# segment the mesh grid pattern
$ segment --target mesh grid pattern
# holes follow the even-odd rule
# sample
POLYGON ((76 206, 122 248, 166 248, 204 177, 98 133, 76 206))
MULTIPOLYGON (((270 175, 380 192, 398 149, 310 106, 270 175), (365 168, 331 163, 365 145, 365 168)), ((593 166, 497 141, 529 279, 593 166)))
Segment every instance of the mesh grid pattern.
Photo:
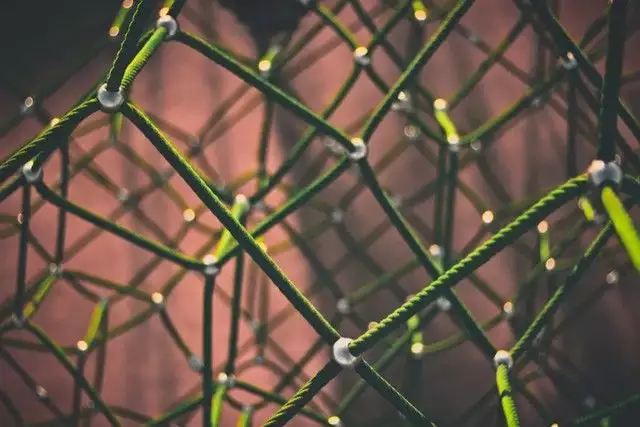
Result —
MULTIPOLYGON (((541 378, 549 379, 560 393, 584 405, 570 425, 604 422, 638 401, 637 394, 607 406, 596 404, 569 359, 553 341, 612 285, 638 272, 640 244, 629 213, 640 196, 639 163, 634 144, 640 133, 640 124, 619 98, 620 86, 636 81, 638 75, 622 73, 622 48, 635 29, 624 25, 627 1, 617 1, 574 43, 546 4, 514 0, 520 18, 502 41, 492 46, 463 24, 475 2, 466 0, 426 4, 421 1, 378 2, 372 8, 347 0, 330 5, 311 1, 283 18, 282 28, 255 60, 182 28, 171 35, 169 18, 194 19, 196 14, 180 1, 166 3, 158 14, 168 26, 147 24, 158 9, 125 0, 109 34, 123 40, 110 70, 74 107, 54 120, 41 103, 55 88, 24 100, 21 113, 2 127, 4 134, 30 115, 41 121, 45 129, 0 164, 0 201, 14 199, 22 205, 18 216, 2 212, 0 238, 14 243, 17 263, 15 292, 0 305, 0 356, 52 411, 52 421, 38 425, 74 425, 96 418, 115 426, 129 421, 146 425, 184 425, 200 410, 206 425, 219 425, 223 412, 235 407, 239 426, 248 426, 262 406, 272 411, 264 425, 273 426, 304 418, 321 425, 461 425, 497 398, 507 426, 529 425, 532 421, 518 418, 520 404, 532 407, 537 417, 533 425, 559 421, 528 387, 541 378), (101 397, 110 342, 132 332, 151 319, 159 319, 171 341, 198 377, 194 388, 162 414, 147 414, 109 403, 101 397), (128 93, 145 66, 168 43, 196 52, 245 82, 221 102, 196 135, 185 133, 168 118, 149 113, 128 93), (562 153, 562 183, 515 200, 498 177, 472 184, 460 178, 467 168, 489 169, 486 158, 505 132, 542 109, 566 117, 566 153, 562 153), (429 357, 469 344, 490 369, 494 380, 460 412, 438 420, 420 398, 422 370, 429 357), (443 100, 422 83, 421 73, 440 48, 455 36, 486 57, 450 98, 443 100), (525 90, 500 114, 474 126, 461 125, 455 111, 496 66, 521 83, 525 90), (84 335, 75 345, 59 344, 38 321, 38 311, 63 283, 83 298, 91 311, 84 335), (335 48, 352 53, 351 69, 339 90, 323 108, 311 108, 289 82, 335 48), (86 270, 72 260, 108 234, 149 254, 126 282, 86 270), (12 355, 13 350, 49 353, 73 379, 73 410, 62 411, 12 355), (245 173, 230 178, 208 162, 228 131, 257 109, 262 109, 262 126, 253 143, 247 143, 245 173), (172 320, 171 299, 185 285, 202 288, 201 354, 195 351, 172 320), (482 267, 506 252, 528 263, 512 295, 501 295, 481 273, 482 267), (535 76, 507 59, 504 53, 525 33, 532 30, 549 64, 535 76), (295 117, 304 131, 275 166, 269 145, 279 108, 295 117), (381 97, 344 126, 333 125, 332 116, 364 78, 381 97), (595 262, 610 266, 603 285, 560 318, 556 313, 595 262), (303 317, 315 342, 297 358, 278 342, 277 328, 303 317), (126 189, 102 164, 108 156, 123 156, 139 173, 138 187, 126 189), (69 195, 77 179, 90 179, 100 196, 109 199, 110 212, 93 212, 91 203, 69 195), (364 394, 372 391, 385 401, 384 417, 365 421, 349 411, 364 394), (474 213, 478 232, 456 244, 456 212, 462 204, 474 213), (256 365, 268 368, 279 380, 271 390, 243 380, 242 373, 256 365), (171 231, 157 222, 148 200, 161 197, 179 219, 171 231), (358 376, 342 400, 323 390, 328 383, 352 368, 358 376), (358 360, 347 368, 331 358, 333 344, 345 333, 354 337, 347 349, 358 360), (408 182, 385 184, 402 158, 424 171, 408 182), (293 280, 281 265, 292 252, 303 258, 313 273, 293 280), (125 322, 111 325, 109 312, 130 299, 142 308, 125 322), (226 316, 227 358, 214 364, 212 347, 218 345, 218 316, 226 316), (457 290, 462 284, 492 305, 491 313, 477 313, 457 290), (424 332, 442 316, 450 318, 452 334, 430 342, 424 332), (41 242, 35 227, 39 210, 47 213, 55 238, 51 244, 41 242), (391 116, 403 123, 401 135, 394 141, 375 139, 391 116), (504 351, 496 347, 490 331, 506 324, 515 338, 504 351), (113 111, 101 112, 100 90, 127 98, 113 111), (391 382, 384 372, 400 359, 406 376, 402 387, 391 382), (154 155, 143 154, 123 136, 126 128, 155 149, 154 155), (343 251, 329 259, 317 250, 328 233, 343 251), (276 287, 289 303, 276 313, 269 313, 269 293, 276 287), (390 41, 391 33, 402 24, 410 29, 407 47, 390 41), (596 172, 622 170, 623 178, 594 183, 596 172), (375 71, 386 60, 399 70, 392 80, 375 71), (107 136, 89 147, 78 142, 95 131, 107 136), (143 283, 160 268, 163 284, 152 289, 143 283), (296 21, 305 17, 318 22, 300 35, 296 21), (238 389, 254 396, 250 405, 231 394, 238 389), (581 168, 585 151, 595 160, 587 174, 581 168), (358 19, 343 23, 339 14, 348 7, 358 19), (319 33, 331 34, 327 42, 307 48, 319 33), (78 219, 92 225, 86 232, 72 231, 78 219), (33 260, 45 265, 37 274, 26 274, 33 260), (318 372, 307 372, 311 359, 322 359, 318 372), (361 214, 372 220, 369 231, 357 223, 361 214), (304 227, 289 219, 293 213, 307 217, 304 227), (368 43, 358 43, 364 29, 371 35, 368 43), (632 138, 617 131, 621 120, 632 138), (321 196, 328 189, 334 192, 330 200, 321 196)), ((18 426, 22 421, 10 396, 0 390, 0 399, 18 426)))

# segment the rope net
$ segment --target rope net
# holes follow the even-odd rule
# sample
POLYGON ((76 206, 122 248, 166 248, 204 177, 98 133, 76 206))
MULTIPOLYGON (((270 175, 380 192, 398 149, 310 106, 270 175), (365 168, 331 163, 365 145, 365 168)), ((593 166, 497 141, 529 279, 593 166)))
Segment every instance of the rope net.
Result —
POLYGON ((640 395, 628 394, 618 401, 596 400, 584 374, 558 341, 613 286, 640 270, 640 242, 629 212, 640 199, 640 160, 634 151, 640 124, 619 97, 621 87, 638 81, 638 73, 623 73, 624 42, 634 34, 637 23, 624 24, 631 2, 616 0, 575 43, 556 18, 554 4, 513 0, 518 19, 504 39, 495 44, 484 40, 464 23, 474 1, 380 1, 293 2, 266 20, 252 2, 219 2, 249 28, 259 54, 245 56, 197 31, 197 13, 182 1, 157 3, 124 1, 108 34, 120 46, 107 73, 67 111, 54 118, 44 103, 67 79, 34 95, 24 94, 20 112, 2 125, 3 136, 26 120, 39 120, 43 129, 0 164, 1 238, 14 266, 3 274, 5 299, 0 306, 0 358, 48 409, 50 418, 33 424, 0 384, 0 400, 11 425, 187 425, 199 416, 205 426, 236 425, 395 425, 614 425, 617 416, 636 404, 640 395), (234 92, 219 99, 207 121, 195 134, 137 102, 132 84, 146 78, 143 69, 168 44, 207 59, 242 81, 234 92), (120 337, 133 334, 144 344, 144 324, 159 320, 166 333, 162 343, 180 353, 179 363, 191 366, 194 386, 156 415, 113 403, 100 393, 114 372, 107 367, 120 337), (501 136, 545 110, 565 119, 557 170, 562 179, 514 199, 505 180, 491 174, 490 152, 504 148, 501 136), (487 384, 472 384, 460 394, 458 410, 444 414, 429 400, 443 384, 429 383, 429 363, 461 350, 485 370, 487 384), (484 78, 498 68, 520 83, 524 90, 501 113, 482 122, 464 120, 457 112, 484 78), (441 99, 422 70, 452 39, 484 58, 450 97, 441 99), (295 87, 296 77, 334 51, 350 52, 349 71, 342 85, 326 105, 312 108, 304 100, 305 87, 295 87), (18 354, 43 353, 71 379, 71 408, 62 408, 22 363, 18 354), (262 123, 253 140, 233 152, 246 172, 231 177, 209 162, 221 152, 225 134, 262 109, 262 123), (38 316, 63 288, 86 323, 72 326, 77 341, 61 341, 38 316), (133 278, 109 270, 109 254, 90 252, 100 239, 139 250, 133 278), (363 79, 379 97, 341 125, 331 118, 363 79), (517 280, 506 295, 482 271, 502 256, 518 258, 517 280), (273 136, 281 113, 302 128, 277 164, 273 162, 273 136), (526 35, 538 46, 535 71, 509 60, 506 52, 526 35), (126 188, 104 165, 114 156, 125 158, 138 173, 135 188, 126 188), (180 304, 199 315, 197 325, 176 325, 171 315, 186 287, 201 296, 180 304), (281 330, 293 321, 309 325, 299 333, 312 337, 304 351, 288 349, 281 330), (574 408, 557 414, 533 389, 544 380, 574 408), (607 271, 579 302, 567 298, 594 268, 607 271), (259 367, 277 378, 272 387, 244 380, 244 373, 259 367), (459 236, 460 206, 473 213, 477 232, 459 236), (387 184, 387 175, 402 175, 395 165, 412 161, 409 179, 387 184), (118 323, 109 320, 124 304, 133 304, 137 311, 118 323), (379 138, 391 118, 402 125, 395 139, 379 138), (106 257, 100 273, 85 268, 87 256, 106 257), (346 377, 341 399, 326 388, 336 377, 346 377), (483 180, 471 183, 460 178, 471 167, 482 171, 483 180), (319 250, 328 234, 345 252, 319 250), (393 31, 402 27, 408 32, 406 46, 391 40, 393 31), (74 182, 82 181, 95 191, 74 194, 74 182), (384 63, 396 69, 392 78, 376 71, 384 63), (288 301, 276 310, 271 303, 278 292, 288 301), (160 197, 169 212, 159 212, 150 200, 160 197), (214 361, 213 348, 225 347, 226 357, 214 361), (173 215, 169 229, 156 221, 163 215, 173 215), (500 327, 511 331, 508 340, 493 335, 500 327), (473 300, 481 300, 492 308, 479 313, 473 300), (144 140, 145 150, 128 142, 128 137, 144 140), (305 272, 284 267, 293 258, 305 272), (198 342, 184 338, 189 331, 198 330, 198 342), (358 405, 371 398, 380 408, 358 405), (95 134, 102 135, 90 144, 82 141, 95 134), (355 19, 341 19, 347 9, 355 19))

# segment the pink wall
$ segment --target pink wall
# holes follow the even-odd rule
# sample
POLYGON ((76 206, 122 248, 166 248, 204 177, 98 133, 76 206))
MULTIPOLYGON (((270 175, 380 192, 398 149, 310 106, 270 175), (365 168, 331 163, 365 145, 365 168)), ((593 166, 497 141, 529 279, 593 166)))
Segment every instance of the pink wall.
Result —
MULTIPOLYGON (((586 374, 579 383, 607 402, 637 390, 638 368, 636 290, 630 286, 637 277, 630 273, 578 322, 555 342, 586 374)), ((110 343, 103 400, 157 416, 198 383, 196 375, 173 344, 157 316, 110 343)), ((201 129, 218 106, 244 84, 237 77, 180 44, 168 43, 158 53, 136 80, 131 99, 140 107, 192 136, 201 129)), ((485 160, 514 200, 564 182, 565 119, 546 108, 526 113, 526 118, 494 139, 485 160)), ((473 344, 465 343, 456 349, 425 358, 419 406, 436 420, 445 422, 477 400, 493 383, 493 369, 473 344)), ((264 103, 259 93, 251 88, 204 139, 218 139, 204 154, 223 180, 230 181, 255 166, 264 103), (253 102, 255 106, 243 119, 227 128, 234 114, 253 102)), ((80 270, 126 285, 151 255, 113 236, 103 234, 64 265, 65 270, 80 270)), ((452 115, 464 134, 498 114, 525 93, 525 86, 502 69, 493 69, 452 115)), ((59 280, 34 320, 61 344, 72 345, 83 336, 92 308, 65 281, 59 280)), ((421 80, 437 97, 449 98, 473 72, 485 56, 456 34, 435 55, 420 75, 421 80)), ((332 98, 352 68, 352 54, 343 44, 294 79, 285 77, 306 105, 319 112, 332 98)), ((190 348, 201 355, 202 278, 190 272, 169 299, 168 312, 190 348)), ((476 4, 461 22, 494 47, 515 24, 518 14, 513 2, 486 0, 476 4)), ((63 411, 70 409, 72 382, 50 355, 7 349, 46 389, 63 411)), ((252 57, 254 48, 248 34, 226 13, 197 0, 190 3, 186 17, 199 19, 215 30, 217 42, 252 57)), ((394 194, 407 195, 435 176, 432 166, 412 147, 378 178, 394 194)), ((513 251, 505 251, 481 269, 480 274, 502 298, 509 298, 528 271, 531 262, 513 251)), ((268 164, 273 171, 306 128, 303 122, 278 107, 270 142, 268 164)), ((148 184, 148 176, 113 149, 99 156, 94 163, 110 180, 131 192, 148 184)), ((111 54, 105 52, 44 103, 55 114, 60 114, 102 73, 111 54)), ((381 93, 363 75, 330 122, 343 128, 381 100, 381 93)), ((71 181, 70 200, 106 217, 120 202, 81 173, 71 181)), ((182 222, 182 208, 159 190, 141 202, 142 209, 168 237, 175 235, 182 222)), ((317 336, 300 316, 295 315, 272 334, 291 359, 297 360, 307 351, 317 336)), ((358 241, 384 219, 384 214, 368 192, 363 191, 346 213, 345 224, 358 241)), ((0 362, 0 389, 17 401, 27 420, 41 420, 50 416, 4 363, 0 362)), ((390 231, 366 251, 385 270, 395 269, 412 257, 397 233, 390 231)), ((316 280, 316 274, 301 250, 293 249, 273 257, 304 293, 316 280)), ((605 1, 581 2, 563 1, 563 23, 577 37, 602 10, 605 1)), ((389 114, 370 142, 370 162, 375 163, 400 139, 405 122, 401 115, 389 114)), ((335 230, 328 230, 308 244, 324 266, 329 268, 350 252, 335 230)), ((454 244, 459 251, 475 233, 481 220, 471 204, 458 194, 454 244)), ((14 286, 17 240, 17 236, 0 240, 1 300, 10 296, 14 286)), ((578 413, 547 379, 533 384, 531 388, 559 419, 578 413)), ((126 123, 121 140, 156 169, 166 170, 165 162, 137 130, 126 123)), ((230 314, 226 304, 218 296, 215 301, 214 360, 220 362, 226 356, 230 314)), ((486 320, 497 314, 497 308, 465 281, 457 289, 477 320, 486 320)), ((33 218, 32 229, 49 251, 53 251, 56 209, 48 205, 33 218)), ((471 166, 460 173, 460 180, 483 196, 491 208, 500 209, 499 201, 477 166, 471 166)), ((41 125, 29 117, 0 141, 0 156, 5 156, 37 132, 41 125)), ((530 69, 534 50, 532 30, 527 28, 505 56, 522 69, 530 69)), ((583 280, 565 307, 573 307, 591 291, 602 285, 612 263, 600 263, 589 271, 589 280, 583 280)), ((355 260, 335 278, 342 290, 353 290, 376 277, 355 260)), ((365 322, 379 320, 399 304, 389 292, 358 308, 358 313, 365 322)), ((391 406, 369 391, 350 413, 353 421, 391 410, 391 406)), ((297 183, 324 149, 321 138, 314 141, 301 163, 287 178, 287 183, 297 183)), ((166 261, 143 281, 142 290, 157 291, 178 268, 166 261)), ((445 338, 458 330, 446 315, 440 315, 426 331, 427 342, 445 338)), ((141 303, 126 299, 113 307, 110 320, 113 326, 146 308, 141 303)), ((353 175, 344 175, 316 198, 334 204, 355 181, 353 175)), ((239 378, 269 389, 278 379, 264 367, 254 367, 239 378)), ((314 209, 303 208, 288 221, 297 230, 307 230, 323 218, 314 209)), ((71 153, 74 160, 107 136, 106 128, 78 138, 71 153)), ((388 84, 396 80, 400 72, 382 52, 375 53, 373 65, 388 84)), ((205 233, 193 231, 179 244, 179 249, 190 256, 209 238, 205 233)), ((510 347, 514 337, 505 322, 488 334, 497 348, 510 347)), ((430 279, 419 270, 403 278, 399 284, 408 292, 417 292, 430 279)), ((335 298, 327 290, 310 297, 330 319, 335 312, 335 298)), ((117 222, 158 241, 161 237, 128 213, 117 222)), ((346 372, 328 386, 327 392, 337 402, 354 378, 346 372)), ((72 242, 92 228, 85 221, 69 217, 67 241, 72 242)), ((194 210, 200 202, 177 176, 169 182, 194 210)), ((274 287, 270 287, 269 312, 272 316, 289 305, 274 287)), ((20 197, 16 194, 0 204, 0 213, 15 216, 20 212, 20 197)), ((414 207, 411 214, 428 224, 432 224, 432 201, 414 207)), ((402 24, 391 35, 392 44, 402 48, 407 42, 408 26, 402 24)), ((226 267, 217 283, 222 290, 232 292, 232 265, 226 267)), ((311 376, 329 359, 327 352, 313 359, 304 371, 311 376)), ((594 154, 583 138, 578 166, 584 169, 594 154)), ((30 252, 30 278, 47 265, 34 252, 30 252)), ((383 374, 398 386, 403 382, 399 363, 383 374)), ((266 244, 273 245, 287 236, 280 227, 266 234, 266 244)), ((5 95, 0 106, 3 118, 15 112, 15 102, 5 95)), ((540 425, 525 402, 521 405, 524 425, 540 425)), ((336 37, 326 29, 310 44, 309 51, 336 37)), ((632 53, 636 36, 628 44, 627 70, 636 67, 640 57, 632 53)), ((58 154, 44 170, 48 182, 58 174, 58 154)), ((363 331, 351 322, 343 322, 339 331, 354 337, 363 331)), ((203 34, 202 27, 181 17, 182 29, 203 34)), ((237 410, 225 408, 223 425, 234 425, 237 410)), ((338 16, 342 23, 351 23, 357 18, 349 8, 338 16)), ((241 327, 240 343, 252 337, 247 323, 241 327)), ((211 213, 202 213, 202 223, 219 226, 211 213)), ((357 31, 358 42, 366 43, 370 36, 365 30, 357 31)), ((310 16, 300 25, 303 31, 319 20, 310 16)), ((270 352, 266 358, 288 366, 277 353, 270 352)), ((281 191, 269 200, 277 206, 285 198, 281 191)), ((257 417, 261 419, 278 409, 271 405, 257 417)), ((168 131, 183 151, 186 141, 168 131)), ((23 332, 10 332, 7 337, 26 337, 23 332)), ((378 5, 374 0, 362 2, 370 9, 378 5)), ((379 26, 389 18, 388 12, 376 21, 379 26)), ((0 426, 7 417, 0 406, 0 426)), ((433 143, 421 142, 433 153, 433 143)), ((86 122, 102 119, 101 112, 86 122)), ((290 425, 306 425, 300 418, 290 425)), ((366 359, 375 361, 376 349, 366 359)), ((552 238, 565 230, 552 230, 552 238)), ((496 411, 483 410, 483 417, 496 411)), ((241 400, 248 396, 233 392, 241 400)), ((627 96, 636 89, 629 85, 627 96)), ((243 189, 251 194, 253 185, 243 189)))

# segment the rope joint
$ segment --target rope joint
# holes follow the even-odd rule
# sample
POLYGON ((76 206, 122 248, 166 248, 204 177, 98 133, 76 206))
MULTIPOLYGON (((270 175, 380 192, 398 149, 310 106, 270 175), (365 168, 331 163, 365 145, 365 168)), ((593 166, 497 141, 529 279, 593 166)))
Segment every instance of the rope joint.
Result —
POLYGON ((34 169, 34 162, 35 161, 31 160, 24 165, 22 169, 22 173, 25 179, 28 184, 33 184, 41 180, 42 176, 42 169, 38 168, 34 169))
POLYGON ((493 360, 495 368, 497 368, 502 365, 505 365, 509 370, 512 368, 513 364, 513 359, 511 355, 508 351, 504 350, 498 350, 494 356, 493 360))
POLYGON ((332 353, 334 361, 343 367, 348 368, 352 368, 361 360, 361 356, 355 356, 351 353, 349 349, 349 345, 353 340, 349 338, 341 337, 333 344, 332 353))
POLYGON ((124 90, 121 85, 117 92, 112 92, 108 91, 106 82, 100 86, 97 92, 97 99, 99 102, 102 110, 107 113, 114 113, 118 111, 123 104, 125 100, 124 90))
POLYGON ((179 29, 179 25, 173 16, 167 14, 167 15, 160 16, 156 22, 156 29, 163 28, 166 30, 166 36, 165 40, 171 40, 177 33, 179 29))

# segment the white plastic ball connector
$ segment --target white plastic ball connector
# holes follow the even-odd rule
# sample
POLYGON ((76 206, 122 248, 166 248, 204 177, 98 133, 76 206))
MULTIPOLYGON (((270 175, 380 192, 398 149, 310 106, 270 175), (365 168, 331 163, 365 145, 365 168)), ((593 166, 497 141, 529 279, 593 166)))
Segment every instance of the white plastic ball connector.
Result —
POLYGON ((217 276, 220 270, 217 264, 217 259, 212 255, 206 255, 202 261, 204 265, 204 269, 203 271, 205 276, 209 277, 213 277, 217 276))
POLYGON ((197 373, 203 372, 202 371, 204 365, 202 360, 197 355, 193 354, 191 354, 188 359, 188 362, 191 369, 197 373))
POLYGON ((33 97, 29 96, 28 95, 20 106, 20 110, 21 114, 26 115, 32 114, 35 109, 35 101, 33 97))
POLYGON ((337 416, 333 415, 335 416, 332 416, 328 417, 327 422, 330 426, 338 427, 342 427, 344 426, 341 419, 337 416))
POLYGON ((40 385, 36 385, 35 388, 35 392, 39 399, 44 400, 48 399, 49 395, 48 391, 42 386, 40 385))
POLYGON ((358 161, 366 157, 367 153, 367 146, 361 138, 353 138, 351 141, 355 149, 354 151, 349 153, 348 156, 352 161, 358 161))
POLYGON ((249 199, 243 194, 237 194, 234 199, 234 203, 238 205, 242 205, 243 207, 244 212, 247 212, 251 207, 251 205, 249 199))
POLYGON ((370 65, 371 61, 371 60, 368 54, 368 50, 365 46, 360 46, 355 49, 353 53, 354 57, 354 61, 359 65, 363 67, 370 65))
POLYGON ((163 294, 159 292, 153 292, 151 296, 152 303, 153 303, 157 311, 162 312, 165 308, 165 298, 163 294))
POLYGON ((344 216, 345 214, 343 210, 339 208, 336 208, 330 213, 331 223, 336 224, 341 224, 344 220, 344 216))
POLYGON ((11 320, 13 324, 16 328, 21 329, 25 326, 25 321, 24 317, 20 314, 20 315, 15 314, 14 312, 11 316, 11 320))
POLYGON ((541 107, 542 103, 542 98, 539 96, 537 96, 531 100, 531 105, 533 108, 537 108, 541 107))
POLYGON ((34 169, 34 165, 33 161, 29 161, 24 165, 22 169, 22 173, 25 179, 28 184, 34 184, 42 178, 42 169, 40 168, 34 169))
POLYGON ((235 379, 233 375, 228 375, 225 373, 220 373, 217 378, 218 385, 219 384, 224 385, 228 388, 231 388, 235 386, 235 379))
POLYGON ((55 277, 61 277, 63 270, 63 266, 62 264, 50 263, 48 267, 50 274, 55 277))
POLYGON ((333 344, 332 353, 334 361, 343 367, 351 368, 352 367, 359 362, 360 358, 361 357, 352 355, 350 351, 348 346, 353 340, 349 338, 341 337, 333 344))
POLYGON ((478 140, 473 140, 469 145, 471 149, 475 152, 479 152, 482 148, 482 142, 478 140))
POLYGON ((497 369, 500 365, 506 365, 508 369, 511 369, 513 365, 513 359, 511 355, 508 351, 504 350, 498 350, 494 356, 493 361, 494 361, 494 365, 497 369))
POLYGON ((118 191, 116 196, 118 200, 124 203, 125 202, 129 199, 130 195, 128 189, 124 188, 120 188, 118 191))
POLYGON ((413 111, 413 106, 411 102, 411 95, 404 91, 401 91, 398 95, 396 100, 391 107, 392 111, 409 113, 413 111))
POLYGON ((451 306, 451 303, 447 298, 443 297, 438 297, 436 301, 437 306, 440 310, 445 312, 450 310, 451 306))
POLYGON ((338 312, 345 315, 350 313, 351 309, 351 307, 349 302, 346 298, 342 298, 337 301, 336 308, 338 312))
POLYGON ((578 65, 577 61, 575 57, 572 52, 567 52, 565 56, 563 56, 560 60, 562 67, 566 70, 574 70, 577 66, 578 65))
POLYGON ((263 60, 259 62, 258 67, 259 74, 262 78, 267 79, 271 76, 272 65, 271 61, 263 60))
POLYGON ((179 26, 175 18, 170 15, 166 14, 159 17, 156 23, 156 28, 164 28, 168 31, 165 40, 169 40, 174 37, 178 30, 179 26))
POLYGON ((454 153, 458 153, 460 150, 460 139, 458 135, 451 135, 451 136, 447 138, 448 148, 450 152, 454 153))
POLYGON ((107 90, 107 84, 103 83, 99 88, 97 92, 97 100, 99 101, 101 108, 104 112, 111 113, 118 111, 123 104, 125 99, 124 92, 123 88, 121 87, 115 92, 111 92, 107 90))
POLYGON ((509 320, 513 318, 515 314, 515 310, 514 306, 512 302, 508 301, 503 306, 502 312, 503 316, 506 320, 509 320))
POLYGON ((605 181, 610 181, 618 185, 623 179, 623 172, 619 165, 614 161, 606 163, 601 160, 594 160, 588 168, 588 174, 590 182, 596 187, 600 187, 605 181))
POLYGON ((611 270, 606 276, 606 283, 612 285, 618 283, 619 279, 619 275, 618 271, 614 269, 615 270, 611 270))
POLYGON ((403 130, 404 135, 406 136, 409 141, 415 141, 419 139, 420 133, 419 129, 416 127, 412 125, 406 125, 403 130))

